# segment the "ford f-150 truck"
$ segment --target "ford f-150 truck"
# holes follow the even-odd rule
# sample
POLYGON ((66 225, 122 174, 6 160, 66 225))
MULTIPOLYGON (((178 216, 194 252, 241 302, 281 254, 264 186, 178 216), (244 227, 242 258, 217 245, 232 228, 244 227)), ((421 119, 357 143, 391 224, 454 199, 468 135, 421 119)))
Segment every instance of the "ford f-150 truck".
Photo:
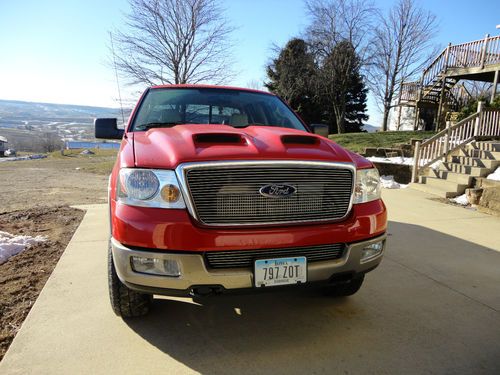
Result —
POLYGON ((124 130, 118 129, 116 119, 95 119, 95 138, 123 139, 109 182, 109 205, 111 232, 109 251, 109 285, 111 304, 116 314, 126 317, 142 316, 149 311, 153 295, 182 295, 201 296, 239 290, 275 290, 290 287, 321 285, 333 295, 348 296, 358 291, 367 273, 379 265, 385 247, 387 216, 380 194, 379 175, 371 162, 316 133, 322 130, 321 126, 308 126, 277 96, 270 93, 240 88, 197 85, 152 86, 140 98, 124 130))

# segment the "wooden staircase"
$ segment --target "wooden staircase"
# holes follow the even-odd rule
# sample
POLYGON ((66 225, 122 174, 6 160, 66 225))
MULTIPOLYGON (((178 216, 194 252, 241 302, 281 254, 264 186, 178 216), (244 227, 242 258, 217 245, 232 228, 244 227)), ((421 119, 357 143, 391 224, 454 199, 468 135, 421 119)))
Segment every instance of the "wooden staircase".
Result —
MULTIPOLYGON (((471 97, 462 83, 458 83, 462 80, 474 80, 498 83, 500 67, 500 36, 491 37, 487 35, 484 39, 456 45, 448 45, 424 71, 420 80, 412 82, 406 82, 402 84, 398 101, 398 106, 405 106, 416 107, 415 126, 418 122, 420 109, 433 109, 437 111, 433 121, 438 124, 445 111, 456 111, 468 103, 471 97)), ((496 84, 495 86, 492 97, 495 95, 496 84)))

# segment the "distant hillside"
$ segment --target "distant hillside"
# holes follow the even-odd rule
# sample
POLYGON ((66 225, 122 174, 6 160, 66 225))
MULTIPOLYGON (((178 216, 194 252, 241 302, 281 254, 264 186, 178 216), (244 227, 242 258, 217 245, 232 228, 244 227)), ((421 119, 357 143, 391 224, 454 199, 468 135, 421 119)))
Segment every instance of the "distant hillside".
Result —
POLYGON ((116 108, 97 107, 61 104, 41 103, 6 100, 0 100, 0 127, 12 127, 16 125, 26 125, 28 121, 29 125, 42 124, 45 122, 75 122, 81 124, 91 124, 94 118, 99 117, 121 117, 120 109, 116 108))
POLYGON ((376 132, 380 130, 380 127, 374 125, 368 124, 364 124, 362 129, 368 131, 366 132, 372 133, 376 132))
MULTIPOLYGON (((116 117, 121 124, 121 109, 113 108, 73 105, 29 102, 6 100, 0 100, 0 135, 8 139, 8 147, 21 151, 37 152, 50 151, 66 142, 79 141, 94 141, 93 119, 99 117, 116 117)), ((128 109, 124 111, 126 121, 130 113, 128 109)))

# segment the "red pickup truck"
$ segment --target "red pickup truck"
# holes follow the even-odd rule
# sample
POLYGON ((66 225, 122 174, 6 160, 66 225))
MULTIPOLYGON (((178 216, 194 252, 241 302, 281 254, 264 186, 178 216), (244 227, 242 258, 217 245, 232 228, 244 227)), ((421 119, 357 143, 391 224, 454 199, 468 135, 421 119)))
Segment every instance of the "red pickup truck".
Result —
POLYGON ((132 113, 125 130, 117 129, 117 119, 95 119, 95 138, 122 139, 120 150, 109 181, 109 206, 111 229, 109 256, 109 285, 111 304, 116 314, 126 317, 142 316, 149 311, 153 295, 182 295, 201 296, 239 290, 276 290, 282 288, 321 285, 334 296, 353 295, 361 287, 365 274, 379 265, 385 247, 387 216, 381 197, 378 172, 368 160, 315 133, 322 131, 320 126, 308 126, 277 96, 270 93, 238 88, 197 85, 153 86, 145 91, 132 113))

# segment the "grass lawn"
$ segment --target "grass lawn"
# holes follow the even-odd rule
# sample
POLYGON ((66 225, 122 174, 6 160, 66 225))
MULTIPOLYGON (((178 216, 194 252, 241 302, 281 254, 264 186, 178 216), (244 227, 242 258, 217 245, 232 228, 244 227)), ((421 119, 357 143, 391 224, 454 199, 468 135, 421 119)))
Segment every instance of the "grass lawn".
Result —
POLYGON ((409 143, 411 139, 416 139, 420 140, 429 138, 436 133, 435 132, 409 131, 402 131, 398 132, 395 131, 391 132, 363 133, 351 133, 334 135, 330 135, 329 138, 345 148, 358 153, 363 153, 366 147, 389 148, 397 147, 402 144, 409 143))
POLYGON ((89 149, 95 154, 80 154, 85 149, 73 149, 71 150, 64 150, 64 155, 61 154, 61 151, 55 151, 49 154, 49 158, 53 159, 57 159, 68 162, 69 161, 81 170, 93 173, 108 175, 110 174, 115 161, 118 150, 114 149, 89 149))

